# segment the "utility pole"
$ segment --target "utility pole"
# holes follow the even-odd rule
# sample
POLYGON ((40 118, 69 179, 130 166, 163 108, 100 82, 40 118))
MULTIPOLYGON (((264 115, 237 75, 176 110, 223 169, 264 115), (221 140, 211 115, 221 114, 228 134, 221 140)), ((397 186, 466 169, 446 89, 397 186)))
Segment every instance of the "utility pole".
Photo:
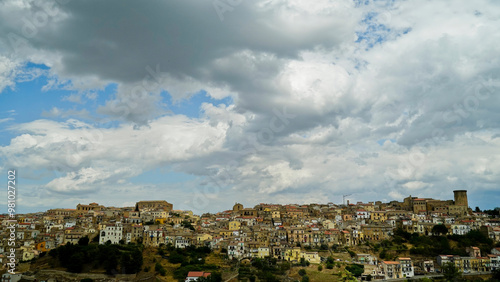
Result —
POLYGON ((352 195, 353 194, 346 194, 348 195, 343 195, 343 205, 345 205, 345 198, 352 195))

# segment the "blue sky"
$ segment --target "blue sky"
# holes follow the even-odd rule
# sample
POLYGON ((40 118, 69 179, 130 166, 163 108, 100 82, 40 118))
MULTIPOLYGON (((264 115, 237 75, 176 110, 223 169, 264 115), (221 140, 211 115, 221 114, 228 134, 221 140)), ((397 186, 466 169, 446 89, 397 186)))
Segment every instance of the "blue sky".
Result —
POLYGON ((470 205, 493 209, 500 201, 500 125, 500 102, 499 35, 500 7, 493 1, 459 1, 451 5, 446 1, 304 1, 242 2, 225 11, 218 11, 211 1, 156 2, 147 6, 131 1, 73 1, 46 7, 27 0, 0 3, 0 164, 3 172, 13 167, 19 171, 19 212, 39 211, 55 207, 74 207, 79 203, 97 202, 104 205, 127 206, 144 199, 166 199, 177 209, 189 209, 198 212, 228 210, 236 200, 249 207, 262 202, 283 203, 341 203, 344 192, 350 190, 350 201, 400 200, 409 195, 451 200, 455 189, 468 189, 470 205), (47 21, 37 21, 36 13, 47 13, 47 21))

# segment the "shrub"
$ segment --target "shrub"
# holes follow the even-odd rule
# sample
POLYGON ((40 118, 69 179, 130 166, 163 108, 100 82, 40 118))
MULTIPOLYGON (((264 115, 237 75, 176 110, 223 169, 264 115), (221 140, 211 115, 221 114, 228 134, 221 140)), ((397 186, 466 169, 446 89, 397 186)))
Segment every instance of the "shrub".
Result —
POLYGON ((163 266, 158 262, 156 262, 155 267, 155 271, 159 271, 158 272, 162 269, 163 269, 163 266))
POLYGON ((81 237, 78 241, 78 245, 87 246, 89 244, 89 240, 88 236, 84 236, 86 237, 81 237))
POLYGON ((346 270, 347 270, 353 274, 354 276, 358 277, 362 275, 364 271, 364 266, 362 265, 352 264, 348 266, 346 266, 346 270))

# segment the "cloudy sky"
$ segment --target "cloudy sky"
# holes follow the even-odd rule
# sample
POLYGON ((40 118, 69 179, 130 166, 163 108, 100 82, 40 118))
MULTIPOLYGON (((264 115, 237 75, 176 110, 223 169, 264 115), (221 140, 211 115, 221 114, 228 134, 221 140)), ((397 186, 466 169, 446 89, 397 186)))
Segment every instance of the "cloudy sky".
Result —
MULTIPOLYGON (((399 200, 409 195, 452 200, 454 189, 468 189, 470 207, 494 208, 500 200, 500 1, 461 1, 305 0, 243 1, 239 0, 127 1, 51 1, 10 0, 0 2, 0 168, 6 181, 8 168, 18 171, 18 212, 41 211, 56 207, 73 208, 79 203, 97 202, 109 206, 130 206, 139 200, 164 199, 174 204, 174 208, 213 212, 228 209, 237 201, 249 207, 259 203, 342 203, 342 195, 351 194, 350 201, 399 200)), ((0 204, 6 206, 5 196, 0 204)))

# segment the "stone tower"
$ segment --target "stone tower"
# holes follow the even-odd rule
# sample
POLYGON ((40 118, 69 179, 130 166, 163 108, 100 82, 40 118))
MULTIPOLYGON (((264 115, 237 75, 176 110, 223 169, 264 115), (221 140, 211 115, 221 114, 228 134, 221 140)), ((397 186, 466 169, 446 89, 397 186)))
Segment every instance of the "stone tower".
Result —
POLYGON ((243 205, 239 203, 235 203, 235 205, 233 207, 233 212, 235 212, 239 211, 243 209, 243 205))
POLYGON ((454 190, 454 197, 455 205, 464 206, 468 207, 467 190, 454 190))

